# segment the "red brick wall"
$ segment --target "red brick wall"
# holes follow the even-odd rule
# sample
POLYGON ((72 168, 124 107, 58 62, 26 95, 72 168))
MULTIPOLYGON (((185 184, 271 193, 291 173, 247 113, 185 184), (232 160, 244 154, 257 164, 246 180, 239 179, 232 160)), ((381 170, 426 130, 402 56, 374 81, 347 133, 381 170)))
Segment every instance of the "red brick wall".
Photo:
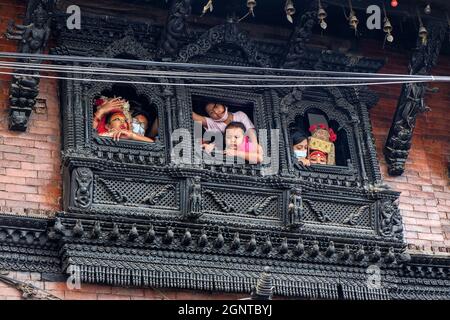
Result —
MULTIPOLYGON (((439 93, 427 96, 427 102, 432 111, 419 117, 414 135, 412 147, 404 175, 397 177, 388 177, 386 165, 382 152, 400 92, 400 86, 391 85, 374 87, 381 97, 379 104, 371 110, 371 117, 379 158, 384 179, 395 189, 401 191, 400 206, 403 217, 407 242, 421 251, 441 247, 450 248, 450 192, 447 168, 450 160, 450 100, 450 85, 438 83, 439 93)), ((0 211, 9 211, 20 214, 27 213, 49 214, 60 209, 61 188, 60 157, 61 127, 57 93, 57 81, 41 80, 39 98, 46 100, 47 110, 42 114, 33 113, 30 120, 28 131, 24 133, 9 131, 7 127, 7 113, 10 76, 0 75, 0 211)), ((65 284, 42 281, 39 274, 19 273, 12 272, 11 277, 32 282, 39 287, 65 299, 197 299, 235 299, 242 296, 216 294, 176 290, 130 289, 107 286, 83 285, 80 291, 67 290, 65 284)), ((387 64, 380 72, 406 74, 409 52, 393 53, 389 50, 383 51, 379 43, 365 41, 363 51, 365 55, 373 57, 389 57, 387 64)), ((10 19, 20 20, 24 12, 24 1, 0 0, 0 31, 6 29, 7 23, 10 19)), ((20 293, 15 289, 0 282, 0 299, 20 299, 20 293)), ((439 64, 432 72, 436 75, 450 75, 450 57, 441 57, 439 64)), ((0 37, 0 51, 16 51, 16 43, 0 37)))
MULTIPOLYGON (((16 280, 34 285, 36 287, 61 299, 68 300, 235 300, 249 297, 249 294, 215 293, 216 292, 165 289, 147 288, 128 288, 103 285, 82 284, 79 290, 71 290, 67 288, 66 283, 62 282, 55 282, 43 281, 40 273, 20 272, 9 272, 7 276, 16 280)), ((18 300, 22 299, 22 293, 15 288, 0 281, 0 300, 18 300)))
MULTIPOLYGON (((432 249, 437 252, 450 251, 450 193, 448 173, 448 168, 450 161, 450 85, 446 83, 431 83, 429 87, 438 87, 440 92, 433 94, 427 94, 426 103, 432 110, 419 116, 413 138, 412 146, 404 174, 398 177, 392 177, 387 174, 387 166, 382 152, 391 124, 401 89, 401 85, 388 85, 373 87, 379 94, 381 99, 378 105, 371 110, 371 119, 377 147, 378 155, 384 180, 396 190, 401 191, 400 206, 405 228, 405 235, 410 248, 428 251, 432 249)), ((407 74, 409 52, 395 54, 381 49, 380 44, 365 42, 364 51, 366 55, 384 57, 389 54, 387 63, 380 73, 390 73, 407 74)), ((450 75, 450 56, 441 56, 436 67, 432 71, 432 75, 450 75)))
MULTIPOLYGON (((40 84, 40 93, 39 98, 44 99, 47 107, 43 114, 32 113, 27 132, 8 131, 8 99, 11 76, 7 75, 0 75, 0 211, 30 214, 31 213, 45 214, 60 209, 61 189, 60 160, 60 146, 61 140, 60 117, 57 96, 57 82, 43 79, 40 84)), ((0 33, 4 32, 10 19, 21 21, 25 11, 24 1, 0 0, 0 33)), ((17 41, 7 41, 4 37, 0 37, 0 51, 17 51, 17 41)))

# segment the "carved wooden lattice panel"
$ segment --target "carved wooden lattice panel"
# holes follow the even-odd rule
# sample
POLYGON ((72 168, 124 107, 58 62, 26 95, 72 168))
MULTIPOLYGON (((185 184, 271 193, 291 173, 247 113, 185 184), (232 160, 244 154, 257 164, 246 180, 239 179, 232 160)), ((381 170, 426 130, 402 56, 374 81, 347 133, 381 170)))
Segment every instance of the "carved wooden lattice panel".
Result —
POLYGON ((154 182, 150 183, 145 181, 130 181, 98 177, 95 179, 94 192, 94 204, 120 204, 124 205, 163 208, 174 210, 179 210, 180 206, 179 191, 179 184, 162 183, 154 182))
POLYGON ((232 192, 220 189, 203 187, 202 192, 202 211, 208 213, 217 213, 229 216, 239 216, 251 218, 259 217, 259 218, 275 220, 280 220, 280 215, 282 211, 282 198, 281 194, 273 193, 264 193, 241 189, 232 192))
POLYGON ((315 199, 304 199, 304 221, 316 221, 325 223, 340 224, 350 226, 356 226, 360 227, 375 228, 371 216, 372 216, 373 208, 370 204, 360 203, 361 204, 350 203, 345 201, 341 202, 330 200, 326 201, 322 201, 315 199))

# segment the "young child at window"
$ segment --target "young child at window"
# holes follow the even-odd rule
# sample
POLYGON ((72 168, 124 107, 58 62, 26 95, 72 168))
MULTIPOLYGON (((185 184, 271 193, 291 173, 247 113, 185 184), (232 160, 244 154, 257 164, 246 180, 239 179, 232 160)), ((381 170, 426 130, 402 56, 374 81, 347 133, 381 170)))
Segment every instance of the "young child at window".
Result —
MULTIPOLYGON (((211 103, 206 104, 205 110, 209 117, 202 116, 194 112, 192 113, 192 117, 195 122, 201 122, 204 128, 209 131, 219 131, 224 133, 227 125, 228 125, 232 122, 239 122, 243 124, 244 130, 247 134, 249 138, 251 143, 257 143, 257 139, 255 127, 251 120, 249 118, 244 112, 240 111, 232 113, 228 112, 228 108, 224 105, 219 103, 211 103)), ((214 148, 214 144, 203 144, 203 147, 210 151, 214 148)))
POLYGON ((225 131, 225 147, 224 154, 228 156, 235 156, 243 159, 247 161, 251 164, 260 164, 263 160, 263 149, 259 144, 251 142, 245 135, 246 128, 243 123, 237 122, 231 122, 226 126, 225 131))

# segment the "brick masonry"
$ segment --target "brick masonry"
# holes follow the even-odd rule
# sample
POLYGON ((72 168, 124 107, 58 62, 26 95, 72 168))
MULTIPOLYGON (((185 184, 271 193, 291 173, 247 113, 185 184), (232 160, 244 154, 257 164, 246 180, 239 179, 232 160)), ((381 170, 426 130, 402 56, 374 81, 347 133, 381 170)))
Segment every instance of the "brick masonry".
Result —
MULTIPOLYGON (((404 223, 405 236, 411 250, 432 251, 437 253, 450 252, 450 182, 448 169, 450 162, 450 118, 449 114, 450 96, 450 85, 446 83, 430 83, 429 87, 438 87, 440 92, 427 94, 425 103, 431 108, 430 112, 420 115, 417 122, 412 142, 412 146, 404 174, 399 177, 392 177, 387 174, 387 165, 382 151, 389 131, 401 89, 401 85, 390 85, 373 87, 381 97, 378 105, 371 110, 370 114, 383 178, 393 189, 401 191, 400 202, 400 207, 404 223)), ((390 53, 381 49, 379 44, 365 42, 363 51, 366 55, 374 57, 385 57, 389 53, 386 65, 379 73, 394 73, 403 74, 407 73, 408 59, 408 52, 400 53, 390 53)), ((432 71, 432 75, 450 75, 450 57, 440 55, 438 64, 432 71)))
MULTIPOLYGON (((43 113, 37 114, 33 112, 31 117, 28 131, 23 133, 8 130, 8 99, 11 76, 7 75, 0 75, 0 211, 22 214, 49 214, 61 208, 61 196, 62 192, 60 168, 61 133, 61 125, 57 94, 57 81, 42 80, 40 86, 40 98, 45 100, 46 108, 43 113)), ((23 17, 25 1, 0 0, 0 32, 6 31, 8 20, 13 19, 20 22, 23 17)), ((0 37, 0 51, 16 51, 16 41, 7 41, 4 37, 0 37)))
MULTIPOLYGON (((381 168, 384 179, 393 189, 401 191, 400 204, 405 230, 405 236, 411 250, 441 252, 450 251, 450 192, 448 168, 450 161, 450 118, 449 114, 450 94, 450 84, 430 84, 440 88, 438 93, 428 95, 426 101, 432 111, 422 115, 418 119, 411 150, 404 175, 397 177, 390 177, 387 173, 387 168, 382 151, 397 103, 401 87, 397 85, 388 85, 373 88, 380 94, 380 102, 370 113, 381 168)), ((28 131, 24 133, 9 131, 7 127, 8 103, 9 88, 11 77, 6 75, 0 75, 0 211, 21 214, 51 215, 56 211, 61 209, 61 197, 62 193, 60 168, 61 124, 57 94, 58 90, 57 81, 41 80, 39 98, 44 99, 47 107, 43 114, 32 113, 28 131)), ((41 281, 39 274, 19 273, 12 272, 10 277, 29 281, 63 299, 225 299, 237 299, 240 295, 230 295, 181 291, 115 288, 108 286, 84 285, 80 291, 69 291, 63 283, 41 281)), ((362 53, 366 56, 387 58, 387 63, 380 72, 406 74, 409 52, 392 52, 388 50, 383 51, 379 43, 363 41, 362 53)), ((10 19, 20 20, 23 16, 25 1, 13 0, 0 0, 0 30, 5 30, 10 19)), ((450 75, 450 56, 441 56, 438 66, 432 72, 436 75, 450 75)), ((0 282, 0 299, 20 299, 20 293, 16 290, 0 282)), ((0 36, 0 51, 16 51, 16 43, 8 41, 0 36)))
MULTIPOLYGON (((247 294, 218 293, 214 292, 166 289, 148 288, 134 288, 116 287, 104 285, 81 284, 80 289, 69 289, 65 282, 52 282, 43 280, 40 273, 20 272, 10 272, 5 275, 19 281, 30 284, 62 300, 236 300, 249 297, 247 294)), ((0 300, 22 300, 22 292, 0 281, 0 300)))

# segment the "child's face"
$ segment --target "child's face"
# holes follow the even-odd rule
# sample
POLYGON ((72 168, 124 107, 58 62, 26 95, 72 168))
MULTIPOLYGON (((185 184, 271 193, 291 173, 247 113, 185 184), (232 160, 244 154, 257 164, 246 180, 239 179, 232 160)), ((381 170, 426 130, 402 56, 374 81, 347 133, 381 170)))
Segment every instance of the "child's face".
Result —
POLYGON ((313 152, 309 157, 310 163, 313 164, 319 164, 323 165, 327 164, 327 157, 324 153, 320 152, 313 152))
POLYGON ((110 129, 123 130, 127 130, 129 129, 127 120, 124 114, 120 113, 114 113, 111 117, 108 123, 107 128, 110 129))
POLYGON ((241 145, 244 141, 244 133, 242 129, 238 128, 229 128, 231 129, 227 129, 225 138, 226 140, 226 149, 232 149, 237 150, 239 145, 241 145))
POLYGON ((206 106, 206 109, 205 109, 209 117, 214 120, 218 120, 221 119, 224 115, 226 110, 224 106, 221 104, 217 104, 211 103, 206 106))

